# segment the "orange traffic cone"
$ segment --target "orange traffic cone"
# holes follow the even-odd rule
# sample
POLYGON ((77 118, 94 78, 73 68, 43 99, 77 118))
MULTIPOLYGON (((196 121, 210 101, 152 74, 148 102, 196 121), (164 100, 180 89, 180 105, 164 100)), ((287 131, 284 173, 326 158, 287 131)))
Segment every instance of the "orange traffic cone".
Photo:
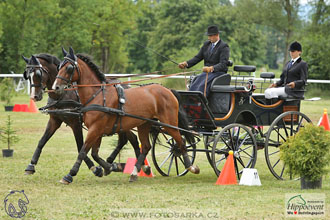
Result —
POLYGON ((229 154, 226 161, 224 166, 216 182, 216 185, 237 185, 237 180, 236 178, 234 164, 233 151, 229 151, 229 154))
MULTIPOLYGON (((137 161, 137 159, 135 158, 128 158, 126 163, 125 166, 123 173, 131 174, 133 171, 135 165, 137 161)), ((144 173, 142 169, 141 169, 139 173, 138 172, 138 176, 150 177, 154 177, 153 173, 152 172, 148 175, 144 173)), ((149 163, 147 159, 147 157, 144 162, 146 164, 144 165, 149 165, 149 163)))
POLYGON ((22 104, 21 107, 21 111, 24 112, 29 112, 29 108, 27 104, 22 104))
POLYGON ((38 113, 38 109, 35 103, 32 99, 30 99, 29 112, 32 113, 38 113))
POLYGON ((21 110, 21 105, 19 104, 15 104, 13 108, 13 112, 20 112, 21 110))
POLYGON ((123 171, 123 173, 131 174, 133 171, 135 164, 137 161, 137 159, 135 158, 128 158, 126 162, 125 167, 123 171))
MULTIPOLYGON (((144 172, 141 168, 140 173, 139 171, 138 176, 149 177, 154 177, 153 172, 152 174, 151 166, 150 168, 150 174, 148 175, 145 173, 144 172)), ((146 157, 144 163, 144 164, 150 166, 149 162, 148 161, 146 157)))
POLYGON ((330 131, 330 125, 327 113, 327 109, 324 109, 324 112, 322 118, 321 118, 319 123, 318 126, 323 126, 325 129, 326 130, 330 131))

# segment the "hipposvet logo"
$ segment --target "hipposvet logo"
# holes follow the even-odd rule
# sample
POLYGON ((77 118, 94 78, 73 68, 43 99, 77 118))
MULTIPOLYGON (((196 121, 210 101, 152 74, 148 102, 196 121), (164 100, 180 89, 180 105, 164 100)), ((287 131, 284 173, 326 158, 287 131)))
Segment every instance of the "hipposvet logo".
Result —
POLYGON ((285 197, 286 197, 285 202, 285 213, 286 217, 324 217, 325 215, 325 194, 310 193, 306 193, 304 194, 286 194, 285 197))
POLYGON ((10 191, 10 193, 5 197, 4 202, 5 210, 8 215, 13 218, 20 218, 24 217, 27 211, 27 206, 25 205, 29 204, 29 201, 23 190, 19 191, 10 191))

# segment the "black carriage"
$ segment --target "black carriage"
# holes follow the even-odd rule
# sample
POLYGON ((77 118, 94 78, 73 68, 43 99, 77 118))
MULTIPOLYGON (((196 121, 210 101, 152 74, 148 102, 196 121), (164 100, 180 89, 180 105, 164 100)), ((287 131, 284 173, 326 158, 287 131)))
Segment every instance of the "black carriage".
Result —
MULTIPOLYGON (((203 136, 204 145, 204 149, 198 149, 196 146, 200 139, 196 137, 196 143, 186 146, 193 163, 196 156, 196 152, 205 152, 208 160, 218 177, 225 162, 230 150, 234 151, 234 162, 237 176, 240 178, 243 168, 254 168, 257 158, 257 150, 264 149, 266 162, 272 174, 278 179, 286 179, 290 177, 284 172, 285 168, 285 164, 279 159, 279 146, 289 137, 295 134, 306 123, 312 122, 306 115, 300 112, 300 105, 301 99, 292 97, 280 98, 273 103, 267 103, 263 93, 256 93, 256 86, 252 77, 251 73, 256 71, 256 66, 234 66, 233 70, 239 75, 227 74, 218 77, 211 83, 211 92, 207 100, 201 92, 187 91, 180 91, 181 98, 180 103, 182 103, 191 123, 191 130, 195 131, 203 136)), ((172 138, 159 128, 158 133, 153 135, 152 142, 152 156, 153 162, 156 168, 161 175, 166 176, 173 175, 180 176, 184 175, 188 171, 184 167, 180 152, 172 138)), ((262 73, 261 76, 265 80, 260 83, 260 92, 265 82, 269 84, 274 77, 274 73, 262 73)))

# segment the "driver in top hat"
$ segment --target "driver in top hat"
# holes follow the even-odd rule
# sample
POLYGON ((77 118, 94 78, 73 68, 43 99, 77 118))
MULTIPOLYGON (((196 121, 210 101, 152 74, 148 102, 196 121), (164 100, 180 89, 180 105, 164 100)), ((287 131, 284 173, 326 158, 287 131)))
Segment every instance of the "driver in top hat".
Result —
POLYGON ((293 97, 302 98, 304 95, 304 89, 307 82, 308 72, 308 64, 300 58, 302 51, 302 47, 300 43, 295 41, 290 44, 289 50, 290 52, 291 60, 287 62, 283 69, 282 73, 280 77, 280 80, 275 83, 271 84, 268 89, 265 90, 265 98, 267 99, 278 98, 278 96, 287 97, 288 95, 293 97))
POLYGON ((210 88, 211 83, 215 77, 219 76, 226 73, 228 69, 227 64, 229 59, 230 51, 229 46, 225 42, 220 39, 219 30, 217 26, 213 25, 208 27, 206 34, 208 37, 208 41, 205 42, 200 50, 196 56, 189 60, 179 63, 178 67, 182 69, 189 68, 195 65, 204 59, 203 73, 198 75, 194 79, 191 83, 189 90, 192 91, 200 91, 204 94, 204 90, 206 78, 206 73, 208 73, 207 82, 206 97, 208 96, 210 88))

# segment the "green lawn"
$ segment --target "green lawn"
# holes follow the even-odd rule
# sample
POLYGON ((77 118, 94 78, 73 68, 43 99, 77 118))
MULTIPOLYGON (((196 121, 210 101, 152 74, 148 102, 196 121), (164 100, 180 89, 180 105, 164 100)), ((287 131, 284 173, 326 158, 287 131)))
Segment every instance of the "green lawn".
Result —
MULTIPOLYGON (((189 217, 189 213, 197 213, 197 216, 214 217, 213 219, 285 219, 285 195, 289 193, 324 193, 326 197, 326 219, 330 218, 330 178, 329 174, 323 178, 323 188, 316 190, 300 190, 300 181, 277 181, 269 171, 265 162, 263 149, 258 151, 258 158, 256 166, 263 186, 223 186, 215 185, 217 178, 203 153, 198 153, 196 163, 201 169, 201 173, 197 175, 189 173, 185 176, 177 178, 173 177, 166 178, 159 175, 153 167, 154 178, 141 178, 135 183, 128 183, 129 174, 113 173, 109 176, 101 178, 95 177, 83 164, 73 183, 69 185, 63 185, 58 182, 63 176, 67 174, 75 161, 77 154, 74 139, 70 129, 63 124, 59 130, 47 144, 44 149, 34 175, 28 176, 24 175, 24 170, 29 163, 35 148, 46 126, 48 116, 43 114, 23 113, 14 112, 10 113, 5 112, 0 102, 0 124, 3 125, 8 113, 13 121, 13 127, 17 129, 20 140, 13 148, 15 150, 13 158, 0 158, 0 197, 2 201, 11 190, 24 190, 29 200, 27 207, 27 212, 23 219, 118 219, 115 211, 126 211, 131 213, 138 210, 148 213, 158 209, 176 212, 180 217, 163 219, 201 219, 193 215, 189 217)), ((303 101, 301 111, 308 115, 316 124, 323 113, 323 109, 330 106, 330 100, 322 100, 315 102, 303 101)), ((103 158, 107 156, 112 150, 117 137, 104 137, 100 151, 103 158)), ((126 158, 134 156, 131 146, 127 146, 121 154, 121 162, 125 162, 126 158)), ((14 98, 15 103, 28 104, 29 100, 25 94, 14 98)), ((3 201, 0 207, 0 219, 12 219, 6 214, 3 201)), ((39 108, 44 105, 45 100, 36 104, 39 108)), ((161 219, 155 215, 145 219, 161 219)), ((6 147, 1 142, 1 148, 6 147)), ((150 155, 147 159, 152 162, 150 155)))

